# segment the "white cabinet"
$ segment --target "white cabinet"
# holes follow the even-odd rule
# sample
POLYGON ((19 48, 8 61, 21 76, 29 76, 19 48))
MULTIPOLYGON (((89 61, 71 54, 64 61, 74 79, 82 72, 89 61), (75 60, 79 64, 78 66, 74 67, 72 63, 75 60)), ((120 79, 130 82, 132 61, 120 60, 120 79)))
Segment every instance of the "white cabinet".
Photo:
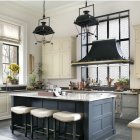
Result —
POLYGON ((140 25, 136 25, 135 27, 134 25, 135 35, 135 76, 136 78, 140 78, 140 61, 139 63, 140 57, 140 25))
POLYGON ((43 78, 50 79, 73 78, 77 77, 76 76, 76 67, 72 67, 71 65, 71 61, 75 61, 76 59, 76 38, 72 37, 68 37, 64 38, 58 38, 54 39, 53 44, 54 45, 48 44, 47 45, 42 47, 42 60, 43 74, 43 78))
POLYGON ((0 93, 0 120, 6 119, 10 118, 11 114, 11 110, 10 112, 11 108, 11 99, 9 94, 7 93, 0 93))

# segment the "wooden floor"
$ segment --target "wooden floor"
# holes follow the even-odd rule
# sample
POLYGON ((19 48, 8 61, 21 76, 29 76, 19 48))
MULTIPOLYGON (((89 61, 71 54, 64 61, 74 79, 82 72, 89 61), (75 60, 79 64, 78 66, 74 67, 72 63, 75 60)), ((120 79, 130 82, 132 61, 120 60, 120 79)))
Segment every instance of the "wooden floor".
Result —
MULTIPOLYGON (((0 121, 0 140, 30 140, 30 138, 29 134, 27 138, 25 138, 23 133, 21 132, 15 131, 15 134, 13 135, 10 130, 9 125, 10 127, 10 120, 6 120, 4 121, 0 121)), ((120 120, 116 120, 116 134, 113 136, 109 138, 108 138, 104 140, 131 140, 131 129, 127 127, 127 125, 129 122, 130 121, 120 120)), ((36 135, 35 136, 34 140, 46 140, 45 137, 46 136, 36 135)), ((52 140, 54 139, 49 139, 52 140)))

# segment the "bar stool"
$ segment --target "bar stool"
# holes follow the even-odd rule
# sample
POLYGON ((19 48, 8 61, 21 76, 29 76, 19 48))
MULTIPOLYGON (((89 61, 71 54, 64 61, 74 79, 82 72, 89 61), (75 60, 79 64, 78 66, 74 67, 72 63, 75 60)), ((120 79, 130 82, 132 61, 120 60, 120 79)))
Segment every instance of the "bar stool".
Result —
POLYGON ((52 118, 53 114, 54 113, 58 111, 56 110, 51 110, 43 108, 37 108, 39 109, 35 109, 30 111, 31 119, 31 137, 33 140, 33 132, 34 134, 33 125, 33 117, 45 119, 46 125, 46 134, 45 132, 47 139, 48 140, 49 140, 49 120, 51 116, 52 118))
POLYGON ((25 133, 25 137, 27 137, 27 115, 31 112, 29 111, 35 108, 33 107, 19 106, 15 106, 17 107, 11 107, 11 127, 12 133, 14 133, 15 127, 19 127, 24 129, 25 133), (23 127, 16 125, 15 118, 15 114, 18 115, 23 115, 24 117, 24 123, 25 123, 24 127, 23 127))
MULTIPOLYGON (((76 130, 76 122, 82 119, 82 114, 80 113, 75 113, 64 111, 60 112, 58 112, 53 114, 53 117, 55 121, 54 122, 53 129, 54 127, 54 140, 57 140, 56 131, 56 120, 60 122, 62 122, 66 124, 67 125, 66 123, 72 123, 73 126, 72 131, 72 140, 76 140, 76 133, 77 135, 76 130)), ((67 138, 65 135, 65 140, 67 138)), ((65 133, 66 135, 66 132, 65 133)))

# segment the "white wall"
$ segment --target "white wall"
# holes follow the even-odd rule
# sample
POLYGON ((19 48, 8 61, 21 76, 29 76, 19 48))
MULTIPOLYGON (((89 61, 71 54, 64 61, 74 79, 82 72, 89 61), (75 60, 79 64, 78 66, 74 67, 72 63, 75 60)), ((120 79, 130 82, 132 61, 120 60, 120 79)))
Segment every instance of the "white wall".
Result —
MULTIPOLYGON (((134 34, 133 25, 140 24, 140 20, 139 16, 140 10, 140 2, 138 1, 119 1, 111 2, 112 1, 97 2, 96 0, 95 5, 95 16, 97 16, 111 13, 121 11, 130 9, 130 27, 131 49, 130 54, 131 52, 131 56, 134 60, 134 52, 135 48, 134 43, 134 34)), ((51 19, 51 24, 53 27, 56 33, 55 35, 58 36, 65 36, 76 35, 77 32, 76 31, 75 25, 73 23, 76 18, 78 15, 78 8, 84 6, 84 2, 80 2, 82 3, 75 5, 71 7, 67 7, 67 8, 62 10, 62 9, 56 13, 54 12, 50 13, 51 19)), ((140 87, 140 79, 138 79, 134 78, 134 65, 131 65, 131 81, 130 85, 132 89, 139 89, 140 87)), ((59 86, 68 86, 70 80, 68 79, 66 80, 49 80, 49 82, 53 83, 59 86)), ((77 81, 80 79, 80 75, 78 75, 78 79, 72 79, 73 81, 77 81)), ((81 54, 77 54, 79 58, 80 55, 81 54)), ((80 69, 78 67, 78 74, 80 69)), ((76 51, 79 52, 81 51, 76 51)))
MULTIPOLYGON (((41 47, 36 46, 35 44, 35 40, 33 35, 32 32, 37 25, 38 24, 38 20, 34 15, 30 15, 23 7, 23 9, 17 6, 15 6, 7 2, 4 2, 0 1, 0 17, 3 17, 8 20, 17 21, 19 24, 22 23, 27 27, 25 30, 25 35, 26 33, 24 40, 27 41, 27 43, 25 42, 24 46, 22 47, 27 47, 27 49, 23 57, 23 61, 25 61, 23 68, 24 66, 24 68, 22 72, 23 73, 25 74, 24 80, 24 84, 26 84, 26 77, 28 80, 29 68, 29 62, 28 58, 29 54, 32 54, 35 58, 35 64, 39 63, 41 60, 41 47), (26 32, 27 30, 27 34, 26 32), (27 52, 27 56, 26 54, 27 52)), ((21 57, 20 55, 19 57, 21 57)))

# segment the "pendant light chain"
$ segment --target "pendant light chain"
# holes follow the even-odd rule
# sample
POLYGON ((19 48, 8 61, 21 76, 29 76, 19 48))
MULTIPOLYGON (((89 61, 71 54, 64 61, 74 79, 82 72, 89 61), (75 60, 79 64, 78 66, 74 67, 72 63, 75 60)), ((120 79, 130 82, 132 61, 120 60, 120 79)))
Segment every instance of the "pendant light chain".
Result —
POLYGON ((45 19, 45 0, 44 0, 43 5, 43 19, 45 19))

